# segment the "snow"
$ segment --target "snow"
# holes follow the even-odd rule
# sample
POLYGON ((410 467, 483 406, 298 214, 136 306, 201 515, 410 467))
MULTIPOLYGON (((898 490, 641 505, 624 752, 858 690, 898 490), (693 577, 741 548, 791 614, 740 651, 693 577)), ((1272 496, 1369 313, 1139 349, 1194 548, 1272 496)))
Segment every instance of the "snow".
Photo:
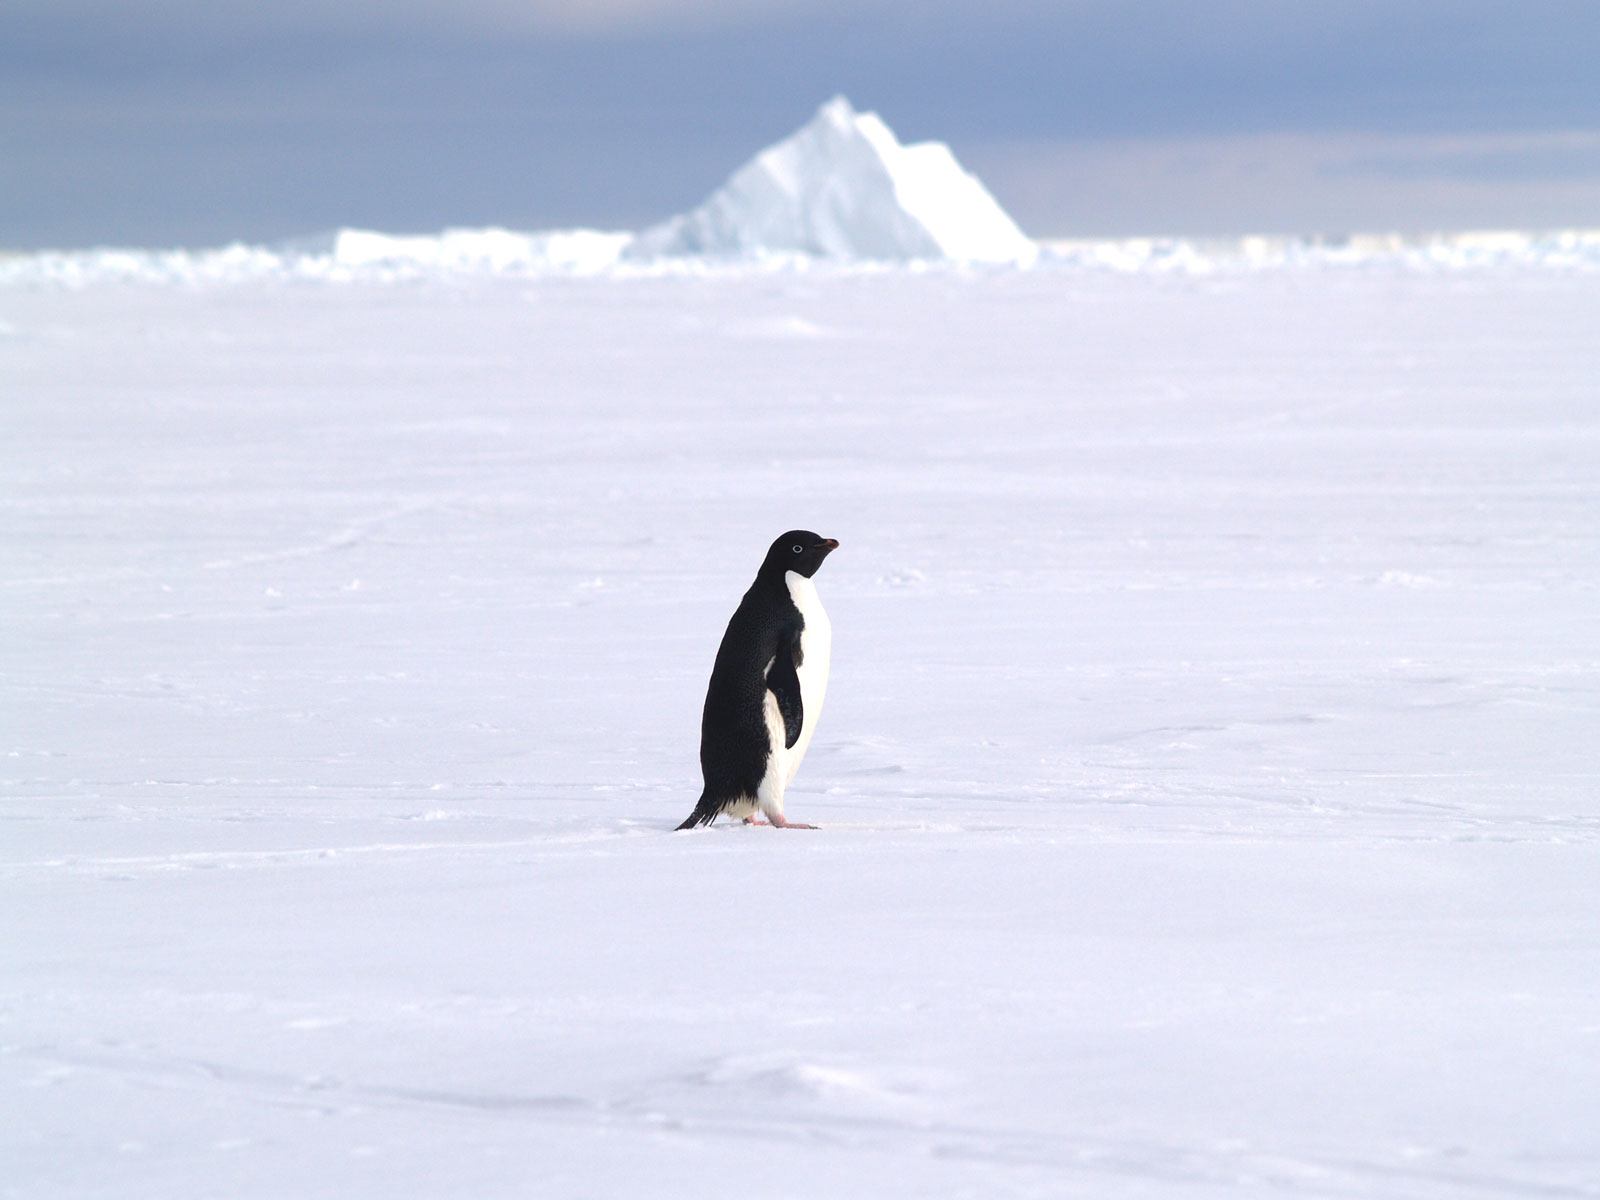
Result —
POLYGON ((976 178, 962 169, 946 145, 932 142, 903 147, 876 113, 857 113, 842 95, 824 104, 810 122, 793 135, 757 154, 699 207, 644 232, 625 252, 629 257, 698 256, 758 257, 789 253, 841 260, 947 260, 1013 264, 1030 262, 1038 251, 976 178))
POLYGON ((1196 269, 1055 259, 1032 271, 531 271, 445 267, 414 246, 405 271, 238 272, 10 273, 0 292, 0 500, 7 552, 0 627, 0 1195, 32 1197, 974 1196, 1455 1198, 1600 1195, 1600 433, 1594 340, 1600 276, 1567 264, 1527 266, 1522 243, 1443 263, 1373 256, 1196 269), (672 834, 696 798, 699 701, 722 628, 774 533, 798 525, 842 541, 816 579, 835 633, 827 710, 785 809, 817 832, 726 827, 672 834))

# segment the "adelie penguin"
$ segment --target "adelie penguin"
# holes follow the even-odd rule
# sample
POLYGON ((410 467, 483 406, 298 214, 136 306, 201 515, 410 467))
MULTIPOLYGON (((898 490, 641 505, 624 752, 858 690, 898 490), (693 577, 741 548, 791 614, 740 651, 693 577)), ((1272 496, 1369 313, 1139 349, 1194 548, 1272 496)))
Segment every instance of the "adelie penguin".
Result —
POLYGON ((838 542, 801 529, 785 533, 773 542, 753 582, 730 620, 716 656, 703 711, 700 758, 705 787, 694 810, 679 830, 709 824, 721 814, 755 823, 758 812, 775 827, 814 828, 785 820, 783 797, 803 758, 814 733, 827 685, 831 648, 831 626, 811 579, 838 542))

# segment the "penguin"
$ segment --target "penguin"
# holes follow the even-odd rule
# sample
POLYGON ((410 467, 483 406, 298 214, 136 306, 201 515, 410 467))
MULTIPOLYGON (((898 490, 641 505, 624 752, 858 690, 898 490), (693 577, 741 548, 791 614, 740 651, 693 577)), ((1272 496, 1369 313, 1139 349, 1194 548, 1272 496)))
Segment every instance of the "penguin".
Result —
POLYGON ((831 652, 831 626, 811 578, 839 543, 806 530, 791 530, 773 541, 754 581, 731 618, 716 655, 703 710, 700 756, 704 788, 693 812, 677 829, 708 825, 720 815, 786 828, 816 828, 785 820, 782 799, 805 754, 815 730, 827 685, 831 652), (759 812, 768 822, 755 821, 759 812))

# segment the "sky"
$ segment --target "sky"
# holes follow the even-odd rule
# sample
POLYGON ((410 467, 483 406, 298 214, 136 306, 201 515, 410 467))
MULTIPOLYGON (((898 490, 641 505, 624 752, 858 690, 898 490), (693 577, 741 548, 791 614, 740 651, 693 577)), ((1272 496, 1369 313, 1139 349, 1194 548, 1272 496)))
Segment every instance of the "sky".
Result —
POLYGON ((1029 233, 1043 238, 1600 227, 1600 4, 1592 0, 987 0, 303 0, 244 6, 206 0, 0 0, 0 248, 191 245, 273 241, 348 226, 417 233, 462 226, 640 228, 696 204, 751 154, 794 130, 835 93, 880 114, 904 141, 944 140, 1029 233))

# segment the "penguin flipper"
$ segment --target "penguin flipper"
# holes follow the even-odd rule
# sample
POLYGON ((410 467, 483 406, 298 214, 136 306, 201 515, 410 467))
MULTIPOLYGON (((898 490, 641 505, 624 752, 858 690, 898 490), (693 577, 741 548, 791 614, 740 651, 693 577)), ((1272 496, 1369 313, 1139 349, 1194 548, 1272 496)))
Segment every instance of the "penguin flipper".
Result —
POLYGON ((785 640, 779 647, 773 663, 766 676, 766 686, 774 695, 784 722, 786 748, 793 748, 803 728, 803 706, 800 686, 793 651, 793 643, 785 640))

